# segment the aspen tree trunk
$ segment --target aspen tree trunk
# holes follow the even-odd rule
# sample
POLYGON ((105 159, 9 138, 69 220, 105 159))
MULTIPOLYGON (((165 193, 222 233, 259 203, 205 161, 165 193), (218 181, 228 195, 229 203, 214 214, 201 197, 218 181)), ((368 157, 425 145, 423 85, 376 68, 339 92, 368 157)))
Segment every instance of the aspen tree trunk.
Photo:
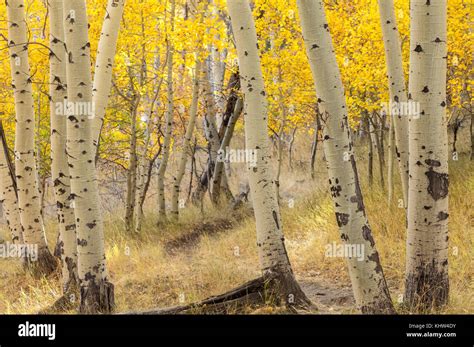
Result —
POLYGON ((218 135, 220 142, 218 153, 214 167, 212 171, 212 177, 209 188, 211 200, 213 204, 217 204, 220 202, 221 192, 225 194, 227 198, 231 201, 233 200, 233 195, 229 188, 226 174, 224 170, 226 163, 230 163, 226 155, 234 132, 235 125, 242 112, 243 106, 243 102, 237 92, 240 88, 240 78, 238 72, 235 72, 230 76, 228 88, 230 91, 226 104, 222 119, 221 126, 219 130, 218 135))
POLYGON ((377 156, 379 164, 379 180, 381 188, 384 189, 384 171, 383 169, 384 165, 383 150, 381 142, 381 139, 378 134, 379 130, 382 126, 382 125, 379 119, 379 122, 374 114, 373 116, 370 120, 372 126, 371 131, 371 136, 373 140, 373 142, 377 151, 377 156))
POLYGON ((12 236, 12 243, 23 243, 23 235, 18 204, 17 190, 13 164, 10 158, 2 123, 0 120, 0 198, 0 203, 2 204, 3 212, 12 236))
POLYGON ((371 123, 369 119, 368 113, 364 113, 367 121, 366 125, 367 131, 368 137, 367 135, 368 151, 368 178, 369 186, 372 186, 373 182, 373 156, 374 158, 373 149, 374 145, 371 133, 372 131, 372 127, 371 123))
POLYGON ((470 135, 471 145, 470 160, 473 160, 474 158, 474 126, 473 128, 474 122, 474 113, 471 113, 470 122, 470 135))
POLYGON ((394 117, 395 116, 391 115, 390 128, 389 128, 388 151, 388 168, 387 173, 388 195, 388 202, 391 203, 393 199, 393 192, 394 188, 393 177, 394 155, 395 136, 394 129, 394 117))
POLYGON ((120 24, 123 13, 125 0, 108 0, 105 16, 100 36, 97 52, 97 56, 95 64, 94 78, 92 90, 93 96, 93 104, 95 109, 95 113, 92 125, 92 138, 96 147, 96 152, 99 145, 100 139, 100 133, 102 128, 112 81, 112 74, 117 42, 120 28, 120 24))
POLYGON ((216 117, 216 107, 215 105, 211 87, 209 70, 205 64, 203 64, 203 76, 202 91, 205 111, 204 122, 204 132, 208 145, 208 149, 209 153, 207 167, 206 171, 198 182, 197 186, 193 195, 193 203, 195 204, 199 203, 202 207, 202 200, 206 191, 209 187, 212 177, 220 145, 220 139, 216 124, 215 115, 216 117))
POLYGON ((409 92, 413 101, 420 104, 421 115, 417 117, 410 117, 409 135, 410 143, 408 223, 405 296, 405 302, 411 309, 420 310, 441 307, 447 303, 449 290, 448 267, 448 147, 446 116, 446 72, 447 4, 446 0, 433 1, 413 0, 410 9, 411 27, 409 92))
POLYGON ((252 167, 248 164, 249 181, 255 214, 257 234, 257 242, 260 265, 264 277, 277 276, 280 299, 286 303, 296 302, 308 305, 309 301, 295 280, 285 246, 280 213, 276 195, 274 177, 271 172, 271 159, 268 135, 267 103, 257 44, 257 36, 253 17, 247 0, 228 0, 227 5, 231 20, 233 33, 237 49, 240 73, 241 85, 245 98, 244 106, 246 149, 257 151, 257 160, 256 165, 252 167))
POLYGON ((67 116, 63 106, 67 98, 66 64, 67 58, 65 47, 63 16, 63 2, 59 0, 48 0, 48 7, 50 18, 50 106, 51 128, 51 172, 57 209, 59 232, 59 239, 57 247, 57 251, 61 258, 62 266, 63 293, 66 294, 78 292, 77 251, 77 243, 75 217, 74 209, 71 205, 70 175, 66 150, 67 128, 67 116))
MULTIPOLYGON (((167 76, 167 110, 165 116, 165 134, 162 148, 162 155, 158 171, 158 179, 157 183, 158 187, 158 208, 159 220, 166 220, 166 213, 165 190, 164 180, 171 148, 171 144, 173 123, 174 104, 173 79, 173 58, 174 50, 172 40, 168 39, 167 76)), ((171 31, 174 31, 175 1, 171 0, 171 31)))
POLYGON ((366 214, 358 177, 356 164, 347 116, 347 110, 342 83, 334 52, 331 35, 329 30, 322 0, 298 0, 297 3, 301 20, 302 31, 318 97, 319 106, 324 124, 324 151, 328 162, 329 178, 333 200, 335 204, 336 217, 342 240, 348 244, 361 244, 364 248, 364 260, 360 261, 353 257, 347 259, 352 285, 357 306, 364 313, 393 313, 394 311, 378 254, 366 214))
POLYGON ((183 142, 181 155, 179 161, 177 173, 173 178, 173 188, 171 206, 171 213, 173 217, 177 219, 179 216, 179 199, 180 187, 185 171, 192 136, 194 131, 196 118, 197 116, 199 101, 199 80, 202 67, 201 61, 196 57, 195 71, 193 81, 192 99, 188 124, 183 142))
MULTIPOLYGON (((222 52, 214 45, 210 45, 209 66, 210 77, 212 92, 214 99, 214 103, 216 107, 216 129, 220 128, 222 124, 224 111, 225 111, 225 98, 222 92, 224 85, 225 70, 226 66, 225 61, 227 51, 224 48, 222 52)), ((212 10, 212 15, 218 18, 219 14, 216 5, 212 10)), ((217 33, 214 37, 214 41, 222 41, 221 36, 217 33)), ((208 3, 213 4, 212 0, 208 3)))
POLYGON ((63 16, 65 23, 64 31, 68 57, 67 62, 67 82, 68 100, 73 106, 68 113, 66 146, 68 155, 71 178, 71 188, 75 211, 78 254, 78 273, 80 284, 80 313, 112 312, 114 308, 114 286, 109 281, 105 263, 104 234, 95 164, 95 149, 92 131, 92 115, 85 111, 90 107, 83 107, 93 102, 90 56, 90 45, 88 35, 88 21, 86 9, 86 4, 84 0, 63 0, 63 16))
POLYGON ((275 185, 277 197, 277 199, 280 199, 280 193, 279 195, 280 187, 280 181, 281 171, 283 159, 283 142, 284 130, 286 125, 287 115, 287 111, 285 105, 284 106, 282 102, 280 105, 282 114, 282 118, 280 128, 278 135, 277 156, 277 169, 275 181, 275 185))
POLYGON ((288 162, 289 168, 292 173, 293 169, 293 147, 296 137, 297 126, 296 125, 292 132, 288 146, 288 162))
POLYGON ((34 244, 38 246, 38 258, 36 262, 28 261, 35 275, 48 274, 55 270, 57 263, 55 258, 49 251, 46 238, 41 211, 41 198, 39 190, 35 157, 35 124, 34 105, 28 56, 27 32, 24 0, 10 0, 6 2, 8 21, 8 34, 12 83, 14 94, 16 118, 15 147, 15 169, 19 209, 24 242, 28 244, 34 244))
MULTIPOLYGON (((213 204, 219 203, 220 197, 220 192, 223 185, 229 190, 224 169, 225 162, 227 159, 223 160, 217 160, 215 166, 211 183, 210 190, 213 204)), ((224 153, 228 150, 232 136, 234 131, 235 125, 243 109, 243 102, 241 98, 240 98, 235 102, 234 109, 226 127, 226 130, 221 142, 219 153, 224 153)))
POLYGON ((210 166, 212 171, 215 163, 218 151, 220 147, 220 140, 217 128, 216 121, 216 117, 217 111, 213 95, 209 71, 206 65, 204 65, 203 84, 203 90, 205 106, 205 110, 206 110, 204 122, 204 127, 206 138, 209 144, 210 150, 210 166))
MULTIPOLYGON (((400 40, 395 13, 393 0, 379 0, 379 8, 382 31, 384 42, 390 97, 390 101, 396 103, 405 103, 408 101, 407 96, 405 78, 404 74, 400 40)), ((407 206, 408 198, 408 117, 405 115, 392 115, 392 108, 388 107, 391 116, 393 116, 393 120, 395 135, 395 142, 402 187, 404 205, 407 206)))
POLYGON ((136 220, 134 220, 134 213, 136 204, 137 176, 137 133, 136 135, 137 129, 137 105, 135 99, 130 111, 131 115, 131 134, 129 154, 129 166, 127 174, 127 188, 126 203, 125 222, 126 230, 129 232, 135 230, 135 226, 136 220))
POLYGON ((321 123, 319 109, 316 113, 316 124, 312 147, 311 152, 311 177, 314 181, 315 177, 315 163, 317 154, 317 150, 319 139, 319 132, 321 129, 321 123))

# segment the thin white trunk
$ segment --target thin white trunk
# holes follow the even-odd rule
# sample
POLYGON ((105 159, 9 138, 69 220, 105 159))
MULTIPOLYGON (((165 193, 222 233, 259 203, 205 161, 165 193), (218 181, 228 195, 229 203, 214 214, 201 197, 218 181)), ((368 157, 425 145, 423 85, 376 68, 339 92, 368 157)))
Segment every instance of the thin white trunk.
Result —
MULTIPOLYGON (((168 37, 167 68, 167 109, 165 115, 165 130, 164 139, 162 147, 162 154, 158 171, 158 179, 157 183, 158 187, 158 206, 159 220, 166 220, 165 187, 164 180, 171 149, 171 145, 173 125, 174 102, 173 79, 173 61, 174 49, 172 41, 168 37)), ((170 21, 171 31, 174 32, 175 1, 171 0, 171 17, 170 21)))
MULTIPOLYGON (((210 189, 212 201, 216 204, 219 203, 221 188, 225 189, 227 193, 231 192, 228 186, 227 178, 224 171, 225 162, 229 160, 226 158, 223 160, 216 160, 215 166, 211 182, 210 183, 210 189)), ((240 97, 235 101, 234 109, 228 121, 225 132, 220 145, 219 153, 223 154, 227 153, 232 137, 236 123, 241 114, 243 110, 243 101, 240 97)))
POLYGON ((92 138, 96 147, 95 151, 97 151, 97 146, 99 145, 101 128, 103 124, 112 81, 112 74, 117 42, 119 33, 120 25, 123 13, 125 0, 108 0, 105 17, 103 23, 99 41, 95 66, 93 86, 92 90, 93 96, 93 104, 95 109, 95 113, 92 125, 92 138))
POLYGON ((173 179, 173 188, 171 204, 171 212, 175 219, 179 217, 179 200, 180 186, 184 175, 192 137, 194 131, 196 118, 197 116, 199 101, 199 81, 202 65, 198 57, 196 58, 195 73, 193 80, 192 103, 191 102, 190 114, 186 131, 182 146, 182 150, 178 165, 177 172, 173 179))
POLYGON ((448 149, 446 106, 447 4, 446 0, 433 1, 419 0, 412 0, 410 12, 411 26, 409 92, 412 100, 420 105, 421 113, 419 117, 410 117, 409 134, 410 143, 409 168, 409 187, 406 284, 405 289, 405 302, 412 309, 428 309, 432 307, 439 307, 447 303, 449 290, 448 265, 448 149))
POLYGON ((352 285, 357 306, 364 313, 390 313, 394 311, 371 230, 366 216, 362 193, 360 188, 347 114, 347 109, 342 82, 334 51, 331 35, 328 27, 323 2, 319 0, 297 0, 306 49, 314 79, 321 115, 321 120, 324 124, 324 137, 323 146, 328 165, 330 189, 335 206, 336 217, 340 232, 341 238, 346 244, 357 245, 362 245, 364 252, 364 259, 360 262, 355 256, 347 259, 352 285))
POLYGON ((135 210, 137 202, 137 176, 138 172, 137 147, 137 105, 135 99, 130 111, 131 123, 131 133, 129 153, 129 165, 127 173, 127 188, 126 203, 125 222, 126 230, 129 232, 136 230, 135 210))
POLYGON ((394 136, 395 138, 394 127, 394 117, 393 115, 389 118, 391 118, 390 123, 389 133, 388 146, 388 169, 387 173, 388 195, 388 202, 391 203, 393 198, 394 185, 393 178, 394 156, 395 152, 394 147, 395 141, 394 136))
POLYGON ((66 145, 71 177, 71 188, 75 211, 78 254, 78 274, 80 282, 80 311, 84 313, 111 312, 114 307, 113 285, 109 281, 105 263, 104 234, 95 164, 95 149, 92 131, 92 115, 88 114, 89 107, 78 107, 92 104, 92 85, 90 55, 90 44, 88 36, 88 21, 85 0, 64 0, 63 15, 65 22, 65 40, 68 57, 67 62, 67 84, 68 100, 72 107, 68 112, 67 131, 67 141, 66 145))
MULTIPOLYGON (((390 95, 390 101, 396 103, 404 103, 408 102, 401 50, 400 36, 398 32, 393 0, 379 0, 379 7, 381 24, 384 42, 388 78, 390 95)), ((399 166, 402 188, 404 205, 407 207, 408 199, 408 115, 393 115, 396 150, 399 166)))

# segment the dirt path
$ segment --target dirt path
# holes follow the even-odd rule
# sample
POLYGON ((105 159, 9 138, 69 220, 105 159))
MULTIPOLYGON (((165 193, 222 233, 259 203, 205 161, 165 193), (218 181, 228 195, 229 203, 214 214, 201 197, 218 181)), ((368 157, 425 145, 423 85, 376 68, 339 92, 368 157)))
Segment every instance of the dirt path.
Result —
POLYGON ((345 286, 337 285, 315 277, 299 277, 298 281, 304 291, 308 297, 317 307, 320 314, 339 314, 352 312, 355 308, 355 303, 353 297, 352 291, 350 286, 345 286))

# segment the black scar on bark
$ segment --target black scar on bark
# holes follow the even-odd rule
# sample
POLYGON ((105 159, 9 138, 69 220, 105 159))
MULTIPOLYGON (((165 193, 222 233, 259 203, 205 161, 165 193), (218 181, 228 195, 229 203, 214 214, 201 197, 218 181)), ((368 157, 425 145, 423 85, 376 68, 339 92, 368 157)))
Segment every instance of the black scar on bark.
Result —
POLYGON ((349 219, 349 215, 345 213, 342 213, 336 212, 336 218, 338 226, 341 227, 348 224, 349 219))
POLYGON ((428 165, 434 167, 440 167, 441 165, 440 161, 431 159, 426 159, 425 162, 428 165))
POLYGON ((330 191, 331 191, 331 195, 334 197, 336 197, 340 196, 340 192, 342 191, 342 187, 339 185, 335 186, 331 186, 330 191))
POLYGON ((351 202, 356 202, 358 207, 357 212, 363 211, 363 212, 365 216, 365 208, 364 204, 361 190, 359 182, 359 180, 356 163, 355 160, 353 153, 350 157, 351 164, 353 171, 354 175, 355 191, 356 195, 350 198, 351 202))
POLYGON ((279 225, 277 212, 273 210, 272 212, 273 218, 275 222, 277 229, 280 229, 279 225))
POLYGON ((438 200, 447 197, 449 188, 449 181, 448 174, 435 172, 431 167, 430 170, 424 173, 428 177, 429 184, 427 190, 434 200, 438 200))
POLYGON ((370 243, 371 247, 374 247, 375 243, 375 242, 372 235, 370 228, 366 225, 365 224, 362 228, 362 235, 364 239, 370 243))
POLYGON ((446 220, 449 216, 449 214, 443 211, 440 211, 437 216, 438 217, 438 221, 446 220))
POLYGON ((375 262, 376 265, 375 270, 376 273, 380 273, 383 271, 381 265, 379 255, 377 251, 374 252, 374 253, 368 256, 368 260, 375 262))
POLYGON ((88 228, 89 226, 89 229, 93 229, 96 225, 96 223, 88 223, 86 224, 88 228))

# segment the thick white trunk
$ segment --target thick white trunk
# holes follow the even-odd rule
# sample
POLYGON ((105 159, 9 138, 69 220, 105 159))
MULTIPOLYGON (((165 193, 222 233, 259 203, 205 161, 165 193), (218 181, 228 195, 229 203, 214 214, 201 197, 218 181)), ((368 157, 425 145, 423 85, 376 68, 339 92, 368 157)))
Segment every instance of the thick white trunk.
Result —
MULTIPOLYGON (((408 101, 407 96, 401 49, 401 45, 394 8, 393 0, 379 0, 379 7, 381 24, 384 42, 390 98, 390 102, 395 103, 405 103, 408 101)), ((393 121, 395 136, 396 151, 398 160, 402 187, 404 205, 407 206, 408 200, 408 115, 393 115, 393 121)), ((387 109, 391 110, 391 106, 387 109)))
POLYGON ((35 124, 34 104, 32 92, 32 84, 28 56, 28 44, 24 0, 10 0, 6 2, 8 19, 8 33, 12 80, 12 84, 14 92, 16 119, 15 148, 15 168, 20 216, 23 232, 24 242, 28 244, 37 244, 39 251, 38 261, 35 267, 42 273, 48 273, 56 267, 55 260, 48 249, 41 211, 41 197, 39 191, 35 158, 35 124))
POLYGON ((420 104, 420 117, 410 117, 409 135, 410 143, 409 168, 410 172, 409 181, 408 226, 407 245, 405 301, 411 308, 422 309, 441 306, 447 303, 449 290, 448 267, 448 150, 446 115, 446 103, 447 7, 446 0, 432 1, 412 0, 410 13, 411 21, 410 64, 409 93, 413 101, 420 104))
POLYGON ((108 312, 113 311, 113 285, 109 282, 105 264, 104 235, 95 165, 95 148, 92 133, 92 116, 87 111, 92 100, 92 84, 90 58, 90 45, 88 35, 88 24, 85 0, 64 0, 63 17, 65 21, 65 40, 68 57, 67 62, 67 83, 68 101, 74 107, 68 112, 67 131, 67 149, 71 178, 71 188, 75 211, 78 254, 78 273, 80 282, 81 298, 80 311, 85 313, 108 312))
POLYGON ((275 193, 275 184, 271 170, 271 158, 268 135, 267 103, 261 66, 253 17, 247 0, 227 0, 228 8, 231 18, 233 33, 237 47, 241 84, 245 97, 244 106, 246 149, 250 151, 256 151, 257 157, 256 165, 247 164, 251 194, 255 213, 257 233, 257 243, 260 262, 263 272, 291 272, 291 268, 284 242, 280 212, 275 193))
POLYGON ((66 122, 67 115, 62 106, 67 99, 66 63, 67 59, 64 40, 63 7, 61 0, 49 0, 48 5, 50 20, 50 105, 51 127, 51 172, 57 209, 59 232, 59 239, 58 248, 62 263, 63 288, 65 293, 75 289, 78 285, 77 270, 77 242, 74 210, 71 204, 70 174, 66 152, 67 127, 66 122))
POLYGON ((297 0, 305 44, 313 75, 321 114, 321 120, 324 124, 324 150, 328 165, 330 189, 335 206, 336 217, 342 239, 345 243, 353 245, 362 245, 364 252, 364 259, 360 262, 355 256, 347 259, 353 290, 357 305, 363 313, 393 313, 393 308, 388 289, 383 273, 379 257, 366 215, 362 194, 360 188, 350 131, 348 124, 347 111, 343 87, 322 0, 297 0))

